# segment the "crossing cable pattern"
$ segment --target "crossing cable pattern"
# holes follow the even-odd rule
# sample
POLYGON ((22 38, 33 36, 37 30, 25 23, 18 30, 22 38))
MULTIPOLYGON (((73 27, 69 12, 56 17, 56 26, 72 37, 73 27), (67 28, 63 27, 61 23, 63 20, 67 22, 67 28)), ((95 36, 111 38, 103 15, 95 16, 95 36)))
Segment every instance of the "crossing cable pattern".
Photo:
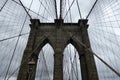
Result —
MULTIPOLYGON (((30 21, 29 23, 30 18, 33 18, 34 16, 33 14, 37 15, 40 19, 44 18, 45 19, 43 19, 46 23, 48 20, 48 18, 46 18, 47 12, 46 14, 44 13, 40 14, 39 11, 41 10, 40 8, 38 12, 38 13, 31 9, 31 6, 33 6, 33 2, 31 0, 31 4, 29 8, 29 6, 25 6, 20 0, 6 0, 6 2, 3 1, 5 0, 1 0, 0 9, 1 9, 0 12, 0 36, 1 52, 0 57, 1 69, 2 69, 0 73, 0 79, 3 80, 16 80, 16 77, 18 73, 18 66, 20 65, 21 57, 22 59, 22 54, 24 50, 27 40, 27 39, 29 32, 30 28, 29 27, 30 21), (45 17, 41 17, 42 14, 44 14, 45 17), (11 57, 12 52, 13 54, 11 57), (24 18, 25 20, 25 21, 23 20, 24 18), (19 55, 19 59, 18 57, 19 55), (33 17, 30 17, 31 16, 33 17)), ((49 3, 50 4, 53 5, 53 4, 52 0, 50 0, 49 3)), ((47 8, 46 7, 42 10, 46 9, 46 10, 51 7, 48 5, 49 7, 47 8)), ((46 1, 46 4, 42 4, 44 5, 48 4, 46 1)), ((44 3, 42 0, 41 4, 44 3)), ((40 6, 39 8, 42 6, 40 4, 40 6)), ((53 12, 55 11, 51 11, 49 12, 53 12)), ((54 13, 52 13, 53 15, 54 17, 54 13)), ((55 9, 53 8, 52 8, 51 9, 55 9)))
POLYGON ((68 44, 66 48, 65 49, 63 55, 64 53, 63 65, 63 69, 64 73, 63 71, 64 80, 81 80, 81 78, 80 73, 81 75, 80 69, 80 65, 79 56, 77 51, 73 45, 72 44, 68 44))
POLYGON ((20 39, 21 34, 24 27, 25 23, 27 19, 27 14, 24 21, 24 22, 20 31, 17 41, 15 45, 15 47, 13 51, 12 56, 9 63, 5 77, 5 79, 3 80, 6 80, 8 73, 10 69, 11 64, 15 54, 17 47, 18 43, 20 39))
MULTIPOLYGON (((41 17, 40 20, 42 18, 48 21, 50 21, 50 20, 39 14, 38 14, 40 10, 41 8, 41 4, 38 11, 38 12, 36 12, 32 10, 31 9, 26 7, 25 5, 24 8, 37 15, 37 19, 39 17, 41 17)), ((20 3, 14 0, 11 1, 13 1, 17 4, 22 6, 20 3)))
MULTIPOLYGON (((30 32, 29 24, 30 24, 29 20, 31 15, 31 18, 36 18, 40 19, 41 22, 51 22, 55 19, 57 18, 57 12, 56 8, 55 3, 56 0, 28 0, 30 1, 25 0, 21 0, 23 4, 23 5, 18 1, 20 0, 0 0, 0 49, 1 53, 0 54, 0 65, 1 69, 0 74, 0 80, 16 80, 16 78, 18 71, 18 67, 20 64, 21 58, 27 41, 29 30, 30 32), (12 57, 11 53, 14 53, 14 57, 12 57), (23 1, 30 2, 32 3, 26 3, 23 1), (26 20, 24 24, 24 21, 24 20, 26 16, 26 20), (23 30, 22 27, 23 23, 24 25, 23 30), (34 10, 33 7, 37 7, 34 10), (10 63, 10 68, 9 66, 10 63)), ((117 71, 119 74, 120 70, 118 66, 120 65, 119 61, 120 57, 119 53, 120 51, 120 44, 119 46, 120 40, 120 27, 119 29, 120 25, 119 7, 120 1, 116 0, 97 0, 97 2, 93 6, 90 11, 88 16, 87 17, 89 20, 89 26, 90 24, 89 31, 90 41, 91 41, 93 52, 98 53, 97 55, 116 71, 117 71)), ((63 0, 62 3, 62 18, 64 18, 65 22, 77 22, 81 13, 82 9, 80 5, 80 0, 63 0), (75 19, 76 15, 78 17, 75 19), (74 9, 77 8, 79 9, 74 9)), ((120 78, 110 69, 102 62, 97 58, 95 57, 100 80, 104 79, 105 80, 119 80, 120 78)), ((67 76, 71 75, 70 79, 69 77, 65 78, 66 79, 70 80, 69 79, 73 80, 73 79, 77 80, 76 75, 81 72, 76 72, 77 68, 76 69, 74 65, 71 72, 70 68, 65 65, 66 69, 65 68, 65 73, 67 76)), ((46 63, 45 59, 41 59, 43 60, 44 68, 40 76, 44 76, 37 79, 45 77, 45 74, 49 79, 48 72, 50 73, 52 71, 46 71, 48 67, 45 67, 45 65, 50 63, 46 63)), ((71 55, 68 59, 70 63, 71 67, 72 66, 70 61, 72 61, 72 59, 70 59, 71 55)), ((92 0, 89 0, 88 3, 91 4, 92 0)), ((50 78, 51 80, 53 79, 51 76, 54 76, 52 75, 51 74, 50 78)), ((72 63, 74 64, 79 61, 76 61, 72 63)), ((43 58, 45 55, 41 57, 43 58)), ((83 14, 82 17, 83 19, 83 14)))
MULTIPOLYGON (((4 5, 1 6, 0 17, 0 42, 1 48, 0 46, 1 51, 0 56, 0 64, 1 62, 0 68, 1 66, 0 79, 3 80, 8 80, 8 76, 15 70, 13 69, 16 69, 20 64, 21 59, 23 51, 24 51, 25 45, 26 44, 29 31, 29 18, 25 11, 24 11, 23 7, 20 6, 13 2, 14 1, 9 0, 5 2, 4 5)), ((13 80, 17 78, 15 77, 10 78, 9 80, 12 79, 13 80)), ((18 70, 17 72, 12 76, 17 76, 17 75, 18 70)))
POLYGON ((55 1, 53 0, 32 0, 34 1, 30 0, 23 0, 25 1, 21 0, 20 1, 18 0, 11 0, 18 4, 22 6, 24 6, 22 7, 26 10, 24 11, 27 11, 28 15, 32 17, 30 18, 35 18, 40 19, 41 22, 47 22, 47 21, 52 22, 55 21, 53 20, 57 18, 56 17, 57 11, 55 7, 57 7, 53 5, 55 5, 55 1), (33 4, 30 3, 31 1, 32 3, 33 4), (32 5, 31 6, 31 7, 28 6, 32 5))
POLYGON ((2 1, 4 0, 1 1, 0 12, 2 10, 8 1, 9 0, 4 1, 6 0, 2 1))
MULTIPOLYGON (((116 0, 97 0, 96 5, 95 3, 94 7, 90 13, 88 17, 89 21, 89 31, 88 29, 89 33, 90 39, 92 45, 92 49, 93 49, 95 53, 99 53, 96 55, 98 55, 112 67, 119 73, 120 73, 120 70, 118 66, 120 65, 119 61, 120 57, 119 53, 120 49, 119 45, 120 41, 120 20, 119 22, 120 16, 120 9, 119 11, 120 7, 120 1, 116 0)), ((119 80, 120 78, 116 75, 102 63, 97 59, 96 58, 96 62, 99 75, 99 79, 102 80, 102 79, 107 80, 113 79, 115 80, 119 80)))
POLYGON ((87 16, 90 11, 90 10, 92 7, 95 1, 96 0, 88 0, 84 1, 80 0, 63 0, 62 4, 63 2, 62 6, 63 5, 62 9, 62 13, 60 14, 62 14, 62 18, 63 18, 65 22, 69 22, 70 24, 71 20, 73 22, 71 23, 78 22, 78 19, 86 18, 84 17, 87 16), (81 5, 86 5, 84 7, 82 6, 81 8, 81 5), (71 19, 72 16, 72 20, 71 19))
POLYGON ((34 80, 53 80, 53 69, 54 61, 54 57, 53 59, 54 52, 51 46, 49 46, 51 45, 47 43, 42 49, 40 53, 39 54, 37 66, 36 79, 34 80))
MULTIPOLYGON (((81 44, 86 50, 89 51, 90 53, 88 53, 94 55, 97 59, 100 60, 103 64, 112 71, 112 77, 111 77, 112 80, 112 77, 114 78, 115 77, 118 80, 120 78, 120 73, 116 70, 104 60, 103 59, 97 55, 98 53, 97 54, 95 53, 83 43, 82 43, 82 41, 80 41, 75 35, 71 33, 70 31, 67 31, 68 35, 72 36, 75 39, 79 42, 79 44, 81 44), (113 76, 114 75, 114 77, 113 76), (117 75, 115 76, 115 75, 117 75), (114 73, 114 74, 113 73, 114 73)), ((108 74, 106 78, 103 79, 109 79, 108 74)), ((99 72, 98 73, 100 75, 99 72)), ((101 77, 99 76, 101 78, 101 77)), ((64 29, 63 29, 64 30, 64 29)), ((106 56, 105 57, 106 57, 106 56)), ((108 56, 107 56, 108 57, 108 56)))

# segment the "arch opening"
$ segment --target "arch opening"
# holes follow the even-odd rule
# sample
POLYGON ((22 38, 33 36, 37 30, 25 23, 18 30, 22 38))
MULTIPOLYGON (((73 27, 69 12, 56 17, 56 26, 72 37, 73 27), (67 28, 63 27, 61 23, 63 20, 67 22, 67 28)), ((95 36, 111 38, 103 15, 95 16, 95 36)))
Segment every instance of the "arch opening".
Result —
POLYGON ((63 62, 63 80, 82 80, 81 77, 81 73, 80 62, 78 52, 76 48, 70 43, 69 43, 64 50, 63 55, 64 53, 63 62))
POLYGON ((37 64, 37 65, 36 71, 35 80, 53 80, 53 74, 54 60, 54 51, 52 47, 48 42, 47 44, 45 44, 39 53, 37 64))

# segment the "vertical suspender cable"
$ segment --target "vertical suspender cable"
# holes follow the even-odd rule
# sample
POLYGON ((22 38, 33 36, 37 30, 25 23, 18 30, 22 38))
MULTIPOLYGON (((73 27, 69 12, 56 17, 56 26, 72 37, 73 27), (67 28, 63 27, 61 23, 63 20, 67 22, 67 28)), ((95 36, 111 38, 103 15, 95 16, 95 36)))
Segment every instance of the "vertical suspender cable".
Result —
POLYGON ((62 0, 60 0, 60 19, 62 19, 62 0))
POLYGON ((79 0, 76 0, 77 5, 80 18, 82 19, 82 17, 79 4, 78 1, 79 0))
POLYGON ((55 8, 56 19, 58 19, 57 10, 57 5, 56 0, 54 0, 54 4, 55 8))

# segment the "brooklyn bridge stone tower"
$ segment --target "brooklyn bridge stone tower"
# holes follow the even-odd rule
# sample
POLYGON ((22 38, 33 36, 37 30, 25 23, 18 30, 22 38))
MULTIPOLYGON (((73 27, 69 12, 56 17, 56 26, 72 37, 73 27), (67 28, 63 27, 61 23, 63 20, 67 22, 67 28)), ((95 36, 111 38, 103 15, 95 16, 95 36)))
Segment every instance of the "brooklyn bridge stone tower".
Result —
POLYGON ((70 43, 75 46, 79 54, 79 58, 81 69, 82 80, 98 80, 98 77, 95 63, 93 55, 89 50, 90 49, 91 49, 88 35, 87 28, 88 28, 87 21, 89 21, 85 19, 81 19, 77 22, 79 23, 64 23, 63 19, 56 19, 54 23, 42 23, 37 19, 31 19, 30 29, 31 27, 31 29, 27 45, 25 50, 23 56, 19 72, 17 80, 35 80, 35 76, 37 64, 38 56, 40 51, 45 44, 48 43, 53 47, 55 53, 54 56, 54 75, 53 80, 63 80, 63 51, 67 44, 68 45, 70 43), (86 47, 81 44, 82 43, 87 46, 86 47))

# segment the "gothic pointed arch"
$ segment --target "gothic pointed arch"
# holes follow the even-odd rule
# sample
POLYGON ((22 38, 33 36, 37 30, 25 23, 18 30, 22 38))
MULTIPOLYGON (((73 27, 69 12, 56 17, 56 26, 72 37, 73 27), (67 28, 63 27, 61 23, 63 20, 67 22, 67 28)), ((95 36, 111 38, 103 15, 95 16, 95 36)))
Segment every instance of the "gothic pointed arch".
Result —
POLYGON ((53 71, 54 65, 54 51, 52 46, 48 43, 46 44, 42 47, 42 50, 40 50, 38 57, 36 71, 35 80, 53 80, 53 73, 54 69, 53 71))
POLYGON ((39 53, 43 47, 47 44, 49 44, 53 49, 54 51, 54 46, 52 42, 51 42, 49 38, 45 37, 43 39, 37 42, 36 41, 36 46, 35 50, 36 48, 35 53, 37 55, 39 55, 39 53))
POLYGON ((33 45, 29 39, 27 47, 24 52, 26 54, 22 56, 24 57, 23 58, 21 63, 21 67, 19 71, 20 72, 21 72, 23 73, 19 73, 18 78, 18 80, 21 80, 22 77, 24 80, 30 79, 28 80, 34 80, 35 78, 37 64, 39 52, 42 50, 43 46, 45 46, 45 44, 49 43, 51 46, 53 48, 51 43, 49 39, 43 36, 40 40, 39 38, 37 42, 36 40, 33 45), (24 72, 22 72, 23 70, 24 72))
POLYGON ((64 53, 63 61, 63 71, 64 75, 63 76, 63 80, 81 80, 81 73, 80 64, 79 55, 77 50, 73 44, 72 43, 68 43, 64 50, 64 51, 63 55, 64 53))
POLYGON ((61 19, 56 21, 54 22, 56 23, 40 23, 38 19, 32 19, 31 22, 31 26, 30 24, 31 29, 30 34, 28 41, 27 46, 24 52, 23 57, 20 68, 17 80, 34 80, 35 78, 36 69, 38 57, 38 55, 43 46, 47 43, 51 43, 50 44, 53 48, 55 53, 54 56, 54 67, 53 80, 63 80, 63 55, 64 57, 63 53, 65 46, 70 43, 73 45, 74 45, 78 52, 80 57, 80 63, 82 76, 82 80, 98 80, 97 72, 93 56, 87 49, 88 48, 83 47, 80 43, 81 42, 85 44, 89 49, 90 47, 90 45, 87 31, 87 27, 86 22, 88 20, 83 20, 81 19, 78 23, 72 24, 71 25, 66 23, 61 22, 61 19), (35 75, 31 76, 31 72, 35 72, 33 74, 35 75), (62 24, 57 24, 57 23, 61 23, 62 24), (86 23, 83 23, 84 22, 86 23))
MULTIPOLYGON (((78 52, 79 56, 83 54, 82 51, 83 51, 83 47, 80 43, 79 45, 79 41, 74 38, 70 38, 67 42, 67 46, 69 44, 71 44, 75 47, 78 52)), ((80 40, 80 39, 79 38, 79 40, 80 40)))

